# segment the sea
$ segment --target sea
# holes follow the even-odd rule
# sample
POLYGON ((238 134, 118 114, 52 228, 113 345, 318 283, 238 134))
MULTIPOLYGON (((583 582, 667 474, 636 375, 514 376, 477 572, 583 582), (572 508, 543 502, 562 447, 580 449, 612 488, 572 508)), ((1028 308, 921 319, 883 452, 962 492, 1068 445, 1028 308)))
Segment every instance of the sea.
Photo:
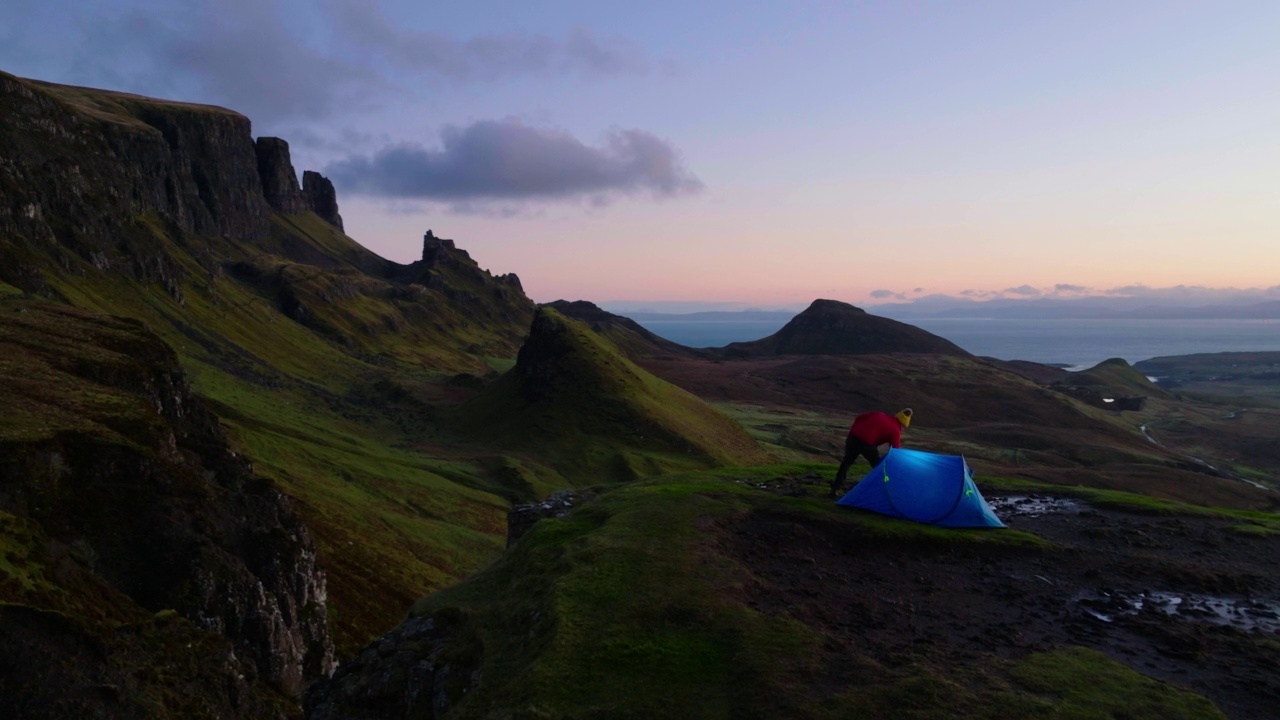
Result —
MULTIPOLYGON (((1119 357, 1131 363, 1162 356, 1223 352, 1280 351, 1280 320, 1202 319, 1029 319, 927 318, 905 321, 947 339, 975 355, 1059 365, 1074 370, 1087 369, 1107 359, 1119 357)), ((662 320, 640 320, 640 324, 655 334, 688 347, 721 347, 732 342, 761 339, 779 330, 787 320, 662 320)))

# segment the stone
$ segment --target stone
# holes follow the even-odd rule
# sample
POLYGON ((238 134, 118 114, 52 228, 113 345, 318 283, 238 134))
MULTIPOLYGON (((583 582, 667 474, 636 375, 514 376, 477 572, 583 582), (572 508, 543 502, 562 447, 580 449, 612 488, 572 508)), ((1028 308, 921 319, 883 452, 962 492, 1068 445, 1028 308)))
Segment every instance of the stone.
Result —
POLYGON ((326 221, 340 230, 344 230, 343 221, 340 215, 336 198, 336 192, 331 181, 317 172, 308 170, 303 173, 303 180, 302 193, 306 200, 308 208, 326 221))
POLYGON ((273 137, 259 137, 255 144, 258 172, 262 185, 265 199, 272 208, 281 213, 294 214, 305 212, 311 209, 310 204, 299 186, 296 174, 291 161, 289 146, 285 140, 273 137))

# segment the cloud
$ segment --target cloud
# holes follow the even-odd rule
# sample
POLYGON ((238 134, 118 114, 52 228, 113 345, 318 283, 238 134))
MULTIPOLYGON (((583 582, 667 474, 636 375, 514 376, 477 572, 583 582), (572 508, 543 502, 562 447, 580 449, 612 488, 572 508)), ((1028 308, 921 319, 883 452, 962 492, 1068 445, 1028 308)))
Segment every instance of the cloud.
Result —
POLYGON ((1008 288, 1003 291, 1003 293, 1027 297, 1037 297, 1043 294, 1040 290, 1029 285, 1024 284, 1024 285, 1012 288, 1008 288))
POLYGON ((1124 296, 1145 295, 1150 293, 1154 290, 1148 286, 1140 284, 1133 284, 1109 289, 1104 291, 1104 294, 1109 295, 1124 296))
POLYGON ((885 289, 878 289, 870 292, 869 296, 875 299, 889 299, 906 300, 907 298, 905 294, 885 289))
POLYGON ((117 13, 88 19, 83 42, 75 44, 79 56, 72 73, 110 86, 225 105, 260 122, 284 118, 318 118, 329 114, 339 103, 361 104, 373 91, 390 85, 370 68, 353 63, 327 48, 319 48, 297 33, 298 19, 287 14, 280 0, 219 0, 124 9, 117 13))
POLYGON ((417 74, 434 75, 458 81, 484 80, 492 81, 511 76, 537 74, 576 74, 593 77, 647 72, 647 63, 641 53, 624 40, 616 40, 610 45, 604 44, 586 29, 576 28, 563 39, 519 33, 480 36, 460 40, 441 34, 406 29, 389 22, 377 4, 366 0, 329 0, 322 5, 350 44, 371 61, 382 62, 417 74))
POLYGON ((623 38, 602 39, 583 27, 555 36, 519 32, 459 37, 407 28, 384 17, 378 3, 361 0, 335 0, 299 7, 282 0, 198 0, 165 4, 150 0, 121 0, 98 9, 47 7, 48 0, 14 0, 5 13, 30 29, 55 12, 66 16, 57 43, 12 42, 24 34, 0 28, 0 61, 26 66, 62 66, 58 81, 112 87, 145 94, 226 105, 260 122, 324 118, 340 110, 365 110, 390 99, 406 96, 441 81, 455 83, 494 82, 523 77, 569 76, 599 78, 648 73, 649 62, 642 51, 623 38))
POLYGON ((1090 290, 1083 285, 1073 285, 1069 283, 1059 283, 1053 286, 1053 295, 1079 295, 1090 290))
POLYGON ((450 201, 584 199, 599 206, 618 194, 648 193, 659 198, 693 194, 703 189, 702 183, 685 168, 676 149, 665 141, 640 129, 613 131, 602 148, 587 146, 567 132, 531 127, 513 120, 477 122, 465 127, 447 126, 442 130, 439 149, 429 149, 419 145, 392 145, 370 156, 352 156, 329 165, 325 171, 344 192, 391 198, 411 198, 450 201))

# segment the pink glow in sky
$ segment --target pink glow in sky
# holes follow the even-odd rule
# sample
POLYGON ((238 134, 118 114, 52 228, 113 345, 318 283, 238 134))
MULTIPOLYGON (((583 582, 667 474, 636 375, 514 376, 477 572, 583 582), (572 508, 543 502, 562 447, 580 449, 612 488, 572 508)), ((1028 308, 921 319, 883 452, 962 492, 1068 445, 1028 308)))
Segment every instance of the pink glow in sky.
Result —
POLYGON ((1015 1, 806 3, 589 3, 582 0, 426 4, 404 0, 197 0, 185 4, 140 0, 96 5, 63 0, 14 0, 0 6, 0 69, 20 75, 229 106, 253 118, 256 133, 288 139, 297 169, 319 169, 334 178, 349 234, 379 254, 401 262, 416 260, 425 229, 455 240, 489 270, 517 273, 534 300, 667 301, 792 305, 827 296, 859 304, 878 298, 1079 286, 1096 293, 1127 285, 1274 288, 1280 279, 1280 3, 1268 1, 1100 0, 1060 3, 1015 1))

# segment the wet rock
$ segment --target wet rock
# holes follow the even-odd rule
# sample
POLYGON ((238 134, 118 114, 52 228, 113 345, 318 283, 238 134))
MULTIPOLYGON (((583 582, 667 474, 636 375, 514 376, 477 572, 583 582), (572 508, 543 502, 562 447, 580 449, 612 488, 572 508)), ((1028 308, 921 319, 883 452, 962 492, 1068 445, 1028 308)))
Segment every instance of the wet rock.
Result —
POLYGON ((567 490, 553 493, 540 503, 514 505, 508 512, 507 548, 512 545, 538 521, 544 518, 558 518, 566 515, 585 499, 578 491, 567 490))
POLYGON ((370 720, 390 718, 411 718, 429 720, 442 717, 480 681, 475 665, 479 654, 467 650, 469 641, 458 618, 430 617, 411 617, 400 626, 367 647, 355 660, 342 664, 330 678, 321 679, 308 688, 304 700, 304 709, 308 720, 370 720))

